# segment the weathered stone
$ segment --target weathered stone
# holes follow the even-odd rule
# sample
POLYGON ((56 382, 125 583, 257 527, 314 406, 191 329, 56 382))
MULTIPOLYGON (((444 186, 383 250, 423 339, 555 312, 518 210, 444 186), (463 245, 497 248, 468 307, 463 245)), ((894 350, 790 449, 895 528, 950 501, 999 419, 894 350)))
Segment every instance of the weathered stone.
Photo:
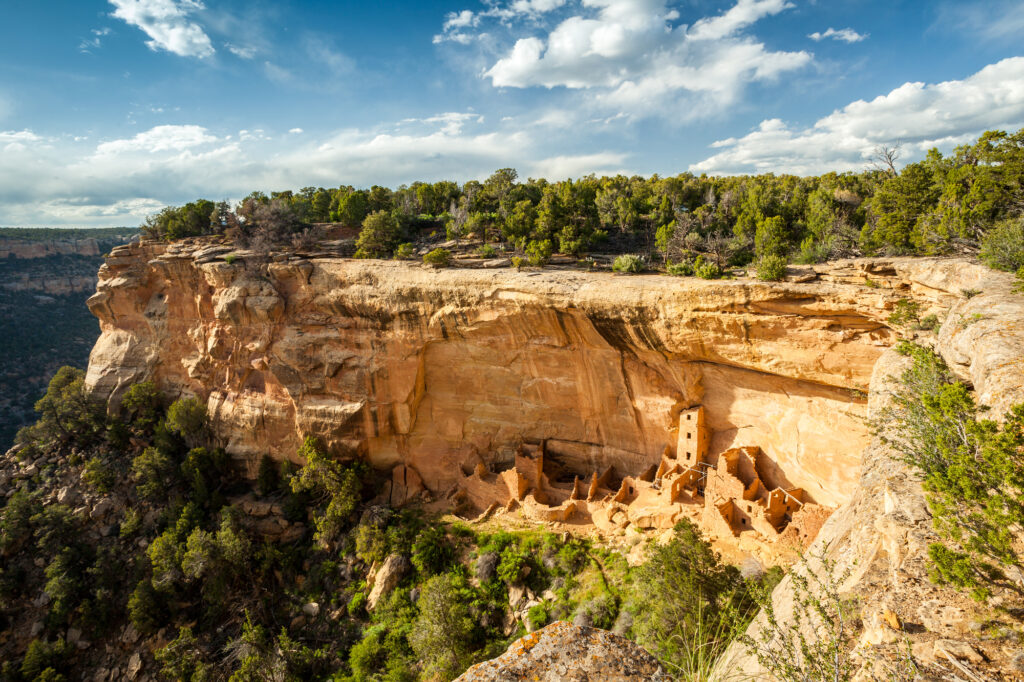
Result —
POLYGON ((138 675, 142 668, 143 664, 140 654, 137 652, 133 652, 129 658, 126 671, 126 675, 129 680, 134 680, 138 675))
POLYGON ((517 640, 499 657, 473 666, 458 678, 456 682, 506 682, 510 680, 530 680, 536 682, 598 682, 668 682, 669 678, 652 655, 628 640, 606 631, 579 627, 560 621, 517 640))
POLYGON ((393 590, 411 567, 409 560, 401 554, 390 554, 373 579, 373 586, 367 600, 367 610, 373 610, 381 598, 385 596, 393 590))
POLYGON ((960 641, 945 639, 940 639, 935 641, 933 650, 936 658, 940 658, 947 655, 958 660, 974 663, 981 663, 986 659, 973 647, 968 643, 960 641))

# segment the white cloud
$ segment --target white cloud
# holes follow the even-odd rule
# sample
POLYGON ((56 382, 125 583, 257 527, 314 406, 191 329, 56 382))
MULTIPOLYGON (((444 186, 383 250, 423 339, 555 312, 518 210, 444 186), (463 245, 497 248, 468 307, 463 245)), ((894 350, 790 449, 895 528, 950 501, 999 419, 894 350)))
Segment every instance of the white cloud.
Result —
POLYGON ((254 58, 257 54, 257 49, 250 46, 240 46, 230 43, 226 43, 225 46, 231 53, 243 59, 250 60, 254 58))
POLYGON ((1024 31, 1024 0, 983 0, 972 2, 965 0, 956 0, 956 2, 945 1, 939 5, 937 21, 935 26, 948 32, 960 34, 966 32, 975 34, 987 40, 1019 42, 1020 36, 1024 31))
POLYGON ((868 38, 868 34, 861 34, 850 28, 845 28, 837 30, 831 27, 824 32, 815 32, 808 35, 809 38, 817 42, 830 38, 838 41, 842 41, 850 44, 863 41, 868 38))
POLYGON ((907 83, 870 101, 859 100, 818 120, 811 128, 793 128, 778 119, 764 120, 756 130, 741 138, 731 138, 717 142, 712 146, 722 151, 690 167, 690 171, 719 174, 777 172, 803 174, 863 169, 876 146, 901 141, 908 156, 919 155, 931 147, 947 148, 970 141, 987 129, 1016 129, 1024 125, 1024 57, 1014 57, 988 66, 967 78, 933 84, 907 83))
POLYGON ((85 53, 89 53, 91 50, 100 48, 102 44, 102 39, 106 36, 111 34, 113 32, 108 26, 100 29, 92 29, 90 38, 82 39, 79 46, 79 50, 85 53))
POLYGON ((289 130, 289 134, 301 134, 304 132, 302 128, 297 127, 289 130))
POLYGON ((506 6, 491 2, 488 9, 477 13, 467 9, 447 14, 441 33, 434 36, 433 40, 435 44, 446 42, 456 42, 464 45, 470 43, 477 37, 465 30, 479 26, 482 20, 490 18, 506 22, 518 17, 536 19, 541 15, 563 7, 567 0, 515 0, 506 6))
POLYGON ((244 196, 254 189, 273 190, 313 185, 336 186, 341 184, 397 186, 417 180, 482 179, 499 167, 516 166, 524 177, 544 175, 552 179, 586 174, 627 172, 625 154, 601 152, 579 156, 552 153, 549 138, 502 124, 497 130, 484 128, 481 116, 473 113, 448 112, 375 130, 345 130, 320 139, 313 136, 268 138, 261 130, 240 131, 234 140, 197 125, 159 126, 130 137, 99 142, 46 138, 30 131, 0 133, 0 147, 15 145, 13 151, 0 153, 0 225, 133 225, 164 205, 181 203, 201 196, 214 199, 244 196))
POLYGON ((805 66, 813 60, 808 52, 771 51, 763 43, 743 34, 744 30, 759 20, 794 6, 786 0, 738 0, 729 10, 717 16, 701 18, 689 27, 677 23, 679 12, 669 8, 664 0, 582 0, 582 5, 589 13, 566 18, 544 37, 533 35, 521 38, 483 74, 496 87, 529 87, 564 88, 591 91, 594 105, 643 117, 660 113, 679 121, 716 112, 736 101, 745 86, 751 82, 768 81, 805 66))
POLYGON ((151 38, 146 43, 153 51, 164 50, 182 56, 205 58, 212 56, 215 52, 209 37, 200 25, 190 20, 188 15, 205 8, 201 0, 108 0, 116 7, 113 16, 139 28, 151 38))

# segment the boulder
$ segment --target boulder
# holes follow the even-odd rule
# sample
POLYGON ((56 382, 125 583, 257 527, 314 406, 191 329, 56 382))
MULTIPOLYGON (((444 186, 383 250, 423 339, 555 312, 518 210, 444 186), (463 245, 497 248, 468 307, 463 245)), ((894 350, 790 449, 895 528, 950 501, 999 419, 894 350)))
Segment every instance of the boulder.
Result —
POLYGON ((403 555, 397 553, 389 555, 373 579, 373 586, 367 600, 367 610, 373 610, 381 598, 385 596, 393 590, 411 567, 409 560, 403 555))
POLYGON ((654 656, 627 639, 609 632, 586 627, 578 627, 562 621, 551 624, 512 643, 506 652, 497 658, 473 666, 458 678, 455 682, 506 682, 510 680, 530 680, 536 682, 641 682, 668 682, 671 678, 665 673, 654 656))

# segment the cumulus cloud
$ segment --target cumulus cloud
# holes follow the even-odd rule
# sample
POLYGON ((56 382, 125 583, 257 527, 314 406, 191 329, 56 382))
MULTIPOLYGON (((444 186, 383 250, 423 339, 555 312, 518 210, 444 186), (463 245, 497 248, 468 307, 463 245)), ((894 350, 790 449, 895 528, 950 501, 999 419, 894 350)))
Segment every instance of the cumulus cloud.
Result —
POLYGON ((91 30, 91 37, 82 39, 79 46, 79 50, 84 53, 89 53, 93 50, 101 47, 103 38, 112 33, 112 30, 108 27, 91 30))
POLYGON ((809 38, 817 42, 828 39, 831 39, 848 43, 853 43, 860 42, 867 39, 868 35, 859 33, 850 28, 845 28, 837 30, 830 26, 825 32, 815 32, 808 35, 809 38))
POLYGON ((476 36, 466 30, 479 26, 482 20, 491 18, 507 22, 520 16, 535 20, 540 16, 562 7, 566 4, 566 0, 514 0, 507 5, 491 4, 488 9, 478 12, 467 10, 447 13, 441 33, 434 36, 433 40, 435 44, 446 42, 454 42, 468 45, 476 36))
POLYGON ((416 180, 483 179, 498 167, 516 166, 525 175, 544 175, 552 179, 585 174, 628 172, 625 154, 602 152, 579 156, 552 154, 546 139, 524 130, 484 128, 480 115, 470 112, 448 112, 375 130, 343 130, 324 137, 267 134, 259 130, 241 131, 235 136, 223 135, 197 125, 159 126, 129 137, 97 142, 45 138, 31 131, 0 132, 0 206, 0 225, 131 225, 163 206, 200 198, 242 197, 255 189, 285 189, 311 185, 336 186, 342 184, 395 186, 416 180))
POLYGON ((967 78, 933 84, 907 83, 870 101, 858 100, 819 120, 810 128, 794 128, 778 119, 764 120, 757 129, 743 137, 718 141, 712 146, 723 151, 689 167, 691 171, 717 174, 783 172, 805 175, 834 170, 863 170, 876 145, 901 141, 908 152, 919 154, 934 146, 947 148, 970 141, 987 129, 1015 129, 1024 125, 1024 57, 1014 57, 992 64, 967 78))
POLYGON ((116 8, 112 15, 140 29, 151 38, 146 43, 153 51, 164 50, 180 56, 206 58, 216 54, 211 41, 202 27, 189 18, 194 12, 205 8, 201 0, 108 0, 116 8))
POLYGON ((517 39, 512 47, 483 74, 494 86, 519 88, 540 87, 588 91, 592 103, 602 107, 639 116, 671 112, 674 119, 681 120, 715 112, 736 101, 743 88, 750 83, 770 80, 810 64, 813 56, 806 51, 774 51, 743 32, 758 21, 794 7, 788 0, 739 0, 723 14, 698 19, 690 26, 679 22, 680 15, 663 0, 580 0, 584 12, 564 19, 545 35, 531 35, 517 39))

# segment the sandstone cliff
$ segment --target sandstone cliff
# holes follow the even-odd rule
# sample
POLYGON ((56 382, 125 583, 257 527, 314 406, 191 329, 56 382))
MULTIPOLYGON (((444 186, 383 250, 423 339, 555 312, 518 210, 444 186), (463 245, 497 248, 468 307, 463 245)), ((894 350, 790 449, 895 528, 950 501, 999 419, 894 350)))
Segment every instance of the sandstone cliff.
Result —
POLYGON ((704 407, 715 453, 740 445, 759 444, 772 463, 766 484, 802 487, 818 503, 834 506, 849 500, 867 437, 863 419, 872 367, 897 336, 884 321, 896 299, 918 294, 930 305, 945 306, 944 293, 918 286, 906 273, 921 263, 900 261, 847 263, 803 275, 804 282, 707 281, 656 276, 614 276, 576 271, 434 270, 412 263, 350 260, 321 255, 276 257, 269 263, 215 244, 142 244, 116 248, 101 269, 98 290, 88 303, 101 322, 102 335, 91 355, 88 384, 115 403, 130 384, 150 377, 171 395, 197 395, 206 401, 223 442, 234 455, 253 462, 265 454, 292 458, 303 435, 318 435, 336 452, 361 456, 385 470, 401 463, 418 473, 428 490, 442 493, 479 465, 510 464, 521 442, 544 442, 549 457, 582 477, 611 464, 620 474, 636 474, 657 463, 666 445, 676 443, 679 411, 698 404, 704 407))
MULTIPOLYGON (((873 438, 863 454, 862 469, 851 499, 825 522, 810 553, 809 568, 821 575, 820 553, 836 562, 836 576, 849 575, 840 587, 844 594, 856 598, 862 609, 863 629, 858 638, 867 672, 877 662, 879 646, 892 658, 909 644, 915 660, 940 679, 990 679, 987 674, 1002 676, 1021 669, 1022 659, 1014 639, 999 635, 998 614, 955 590, 938 587, 928 579, 928 544, 937 540, 919 479, 879 438, 873 438)), ((937 338, 928 339, 962 380, 972 383, 979 403, 992 407, 991 418, 1000 418, 1010 406, 1024 400, 1024 296, 1012 293, 1012 276, 956 261, 915 266, 910 278, 916 289, 953 300, 937 338), (970 298, 955 295, 964 290, 975 290, 970 298)), ((889 403, 893 378, 898 378, 910 360, 890 350, 876 362, 870 384, 869 418, 889 403)), ((762 678, 766 674, 741 646, 734 643, 720 665, 720 679, 762 678)), ((792 614, 794 590, 788 577, 772 593, 776 611, 783 620, 792 614)), ((756 637, 765 625, 761 616, 752 623, 748 633, 756 637)))

